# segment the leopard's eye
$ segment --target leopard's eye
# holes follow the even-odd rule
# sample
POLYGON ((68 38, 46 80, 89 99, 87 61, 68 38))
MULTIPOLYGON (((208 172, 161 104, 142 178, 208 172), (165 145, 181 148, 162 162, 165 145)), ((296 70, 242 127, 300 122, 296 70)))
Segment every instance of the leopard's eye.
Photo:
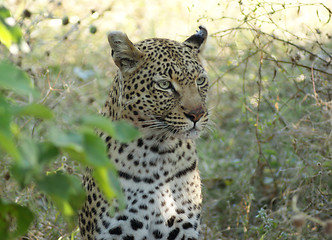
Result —
POLYGON ((206 78, 204 77, 200 77, 196 80, 196 84, 199 86, 204 85, 206 81, 206 78))
POLYGON ((158 81, 157 84, 158 87, 163 90, 171 89, 172 87, 172 85, 170 81, 166 80, 161 80, 163 81, 158 81))

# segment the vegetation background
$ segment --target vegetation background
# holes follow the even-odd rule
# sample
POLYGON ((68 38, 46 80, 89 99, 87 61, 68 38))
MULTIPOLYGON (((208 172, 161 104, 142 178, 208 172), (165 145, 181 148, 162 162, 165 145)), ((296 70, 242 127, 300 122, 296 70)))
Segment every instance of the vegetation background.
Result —
MULTIPOLYGON (((161 37, 182 41, 191 34, 202 24, 209 30, 209 37, 204 54, 206 67, 210 80, 210 92, 209 103, 211 115, 210 129, 197 141, 204 194, 203 239, 211 240, 224 239, 331 239, 332 225, 332 169, 331 148, 332 126, 332 1, 252 0, 207 1, 173 0, 168 1, 128 0, 71 1, 43 0, 9 0, 1 3, 9 9, 31 51, 10 51, 0 44, 0 60, 7 59, 28 74, 35 87, 42 94, 38 97, 14 95, 11 91, 1 90, 1 94, 20 106, 36 102, 52 110, 54 116, 52 121, 42 121, 38 118, 25 117, 12 119, 20 127, 19 135, 29 136, 34 141, 43 141, 52 127, 63 130, 76 128, 77 119, 98 112, 107 97, 108 89, 116 70, 111 58, 106 33, 111 30, 119 30, 127 33, 133 42, 152 37, 161 37)), ((80 239, 77 223, 65 217, 51 198, 33 181, 22 189, 10 168, 13 160, 11 156, 0 151, 0 198, 29 208, 35 217, 28 231, 21 239, 80 239)), ((65 151, 60 151, 53 162, 41 170, 48 172, 62 172, 72 176, 81 176, 85 165, 71 160, 65 151)), ((0 231, 6 218, 0 216, 0 231)), ((14 229, 19 223, 14 221, 9 228, 14 229)))

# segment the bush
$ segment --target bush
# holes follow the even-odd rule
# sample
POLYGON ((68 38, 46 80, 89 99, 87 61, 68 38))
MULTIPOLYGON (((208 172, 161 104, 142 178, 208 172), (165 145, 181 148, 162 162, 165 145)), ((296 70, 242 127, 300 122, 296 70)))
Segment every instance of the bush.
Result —
MULTIPOLYGON (((33 86, 32 82, 25 72, 6 61, 1 61, 0 66, 0 143, 2 158, 10 160, 10 171, 6 173, 6 178, 13 177, 22 189, 32 187, 47 196, 66 218, 69 224, 73 225, 75 216, 85 200, 85 193, 78 177, 65 172, 61 169, 53 169, 54 162, 62 156, 68 156, 82 165, 93 169, 94 177, 105 196, 109 201, 116 197, 119 201, 121 209, 125 203, 117 177, 116 170, 108 158, 105 144, 95 133, 95 128, 99 129, 120 141, 125 142, 130 141, 138 136, 138 130, 124 122, 112 122, 98 115, 82 115, 72 120, 75 127, 69 130, 63 130, 54 122, 50 122, 52 126, 44 132, 42 137, 33 137, 35 128, 42 128, 44 121, 52 121, 53 113, 50 109, 36 102, 40 101, 40 94, 33 86), (24 129, 25 125, 35 120, 31 136, 28 135, 28 130, 24 129)), ((33 220, 34 214, 30 208, 19 203, 9 201, 3 196, 0 200, 0 234, 3 239, 14 239, 25 234, 33 220)), ((1 8, 0 22, 3 23, 0 38, 10 50, 12 45, 22 42, 18 27, 11 27, 5 24, 10 15, 7 9, 1 8)))

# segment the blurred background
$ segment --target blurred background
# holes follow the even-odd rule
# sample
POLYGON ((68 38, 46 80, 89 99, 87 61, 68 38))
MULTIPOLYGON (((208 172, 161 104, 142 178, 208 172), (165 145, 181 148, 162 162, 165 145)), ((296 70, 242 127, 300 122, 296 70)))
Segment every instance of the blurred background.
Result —
MULTIPOLYGON (((182 42, 197 30, 199 25, 203 25, 209 30, 209 37, 203 54, 210 81, 209 105, 211 116, 211 125, 197 143, 204 191, 203 239, 213 240, 222 239, 331 239, 332 223, 332 161, 331 157, 332 117, 332 1, 260 0, 199 1, 181 0, 157 1, 139 0, 58 1, 54 0, 8 0, 3 3, 10 11, 22 31, 30 50, 26 52, 13 53, 0 46, 0 59, 7 58, 27 72, 42 95, 40 102, 54 110, 57 125, 64 129, 72 127, 72 120, 83 114, 98 112, 105 100, 116 69, 111 57, 106 35, 108 31, 117 30, 125 32, 133 42, 153 37, 168 38, 182 42)), ((0 194, 30 207, 37 216, 25 239, 80 239, 77 225, 69 227, 46 197, 32 187, 21 191, 11 179, 7 177, 8 162, 2 161, 0 165, 0 194)), ((57 160, 54 167, 79 176, 84 172, 80 166, 64 156, 57 160)), ((33 133, 35 138, 42 139, 51 122, 38 126, 27 124, 25 130, 33 133)), ((30 101, 22 97, 21 102, 30 101)))

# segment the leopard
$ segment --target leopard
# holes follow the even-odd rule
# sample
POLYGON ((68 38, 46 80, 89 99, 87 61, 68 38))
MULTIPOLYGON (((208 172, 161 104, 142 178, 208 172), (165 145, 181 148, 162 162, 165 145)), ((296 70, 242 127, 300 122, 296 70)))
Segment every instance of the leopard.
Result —
POLYGON ((117 72, 112 82, 107 100, 101 110, 101 115, 113 121, 126 121, 135 126, 142 133, 137 139, 127 143, 121 142, 105 133, 99 132, 100 137, 106 142, 108 156, 116 168, 119 180, 125 199, 125 206, 123 210, 118 209, 116 201, 108 202, 98 187, 92 175, 93 170, 89 169, 83 176, 83 185, 88 195, 79 215, 79 225, 82 239, 89 240, 199 240, 201 235, 201 220, 202 198, 201 181, 198 166, 198 157, 195 141, 208 126, 209 115, 207 107, 208 83, 208 76, 204 66, 202 54, 208 35, 206 27, 200 26, 198 30, 184 41, 180 42, 164 38, 149 38, 135 44, 131 42, 126 34, 120 31, 111 31, 108 35, 108 41, 111 48, 111 54, 114 62, 117 67, 117 72), (115 205, 113 213, 109 210, 115 205))

